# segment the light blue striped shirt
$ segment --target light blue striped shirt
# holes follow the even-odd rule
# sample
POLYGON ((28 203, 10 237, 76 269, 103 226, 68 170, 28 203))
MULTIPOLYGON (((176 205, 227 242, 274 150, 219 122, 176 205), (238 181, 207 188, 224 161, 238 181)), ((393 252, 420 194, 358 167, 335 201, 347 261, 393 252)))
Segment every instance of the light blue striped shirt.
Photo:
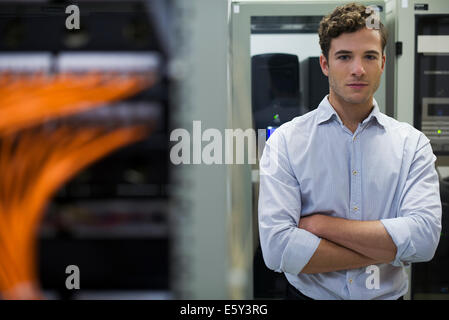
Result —
POLYGON ((429 141, 423 134, 408 124, 399 122, 380 112, 376 101, 371 113, 358 127, 354 133, 344 126, 338 115, 325 96, 318 108, 279 127, 267 141, 260 163, 259 228, 261 246, 266 266, 278 272, 284 272, 289 282, 304 294, 315 299, 397 299, 408 291, 408 279, 404 268, 408 263, 427 261, 432 259, 439 241, 441 229, 441 206, 438 177, 435 167, 436 158, 432 151, 429 141), (374 288, 367 285, 371 273, 366 267, 355 269, 316 274, 304 274, 300 273, 314 253, 321 239, 306 230, 297 228, 300 217, 318 212, 353 220, 380 220, 397 246, 397 254, 392 264, 378 264, 379 284, 374 288))

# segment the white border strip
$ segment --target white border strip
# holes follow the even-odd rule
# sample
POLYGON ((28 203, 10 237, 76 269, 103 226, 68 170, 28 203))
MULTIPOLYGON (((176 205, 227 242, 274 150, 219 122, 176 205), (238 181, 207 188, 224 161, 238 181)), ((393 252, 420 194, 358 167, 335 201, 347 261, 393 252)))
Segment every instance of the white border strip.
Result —
POLYGON ((418 53, 449 53, 449 35, 418 35, 417 44, 417 49, 418 53))
POLYGON ((7 53, 0 53, 0 71, 28 72, 34 72, 41 71, 46 72, 50 71, 51 66, 52 54, 50 53, 34 53, 12 52, 7 53))
POLYGON ((63 52, 58 55, 56 62, 56 67, 59 72, 72 71, 106 71, 129 72, 135 72, 156 71, 160 64, 160 55, 155 52, 148 52, 142 53, 138 52, 134 53, 100 52, 63 52))

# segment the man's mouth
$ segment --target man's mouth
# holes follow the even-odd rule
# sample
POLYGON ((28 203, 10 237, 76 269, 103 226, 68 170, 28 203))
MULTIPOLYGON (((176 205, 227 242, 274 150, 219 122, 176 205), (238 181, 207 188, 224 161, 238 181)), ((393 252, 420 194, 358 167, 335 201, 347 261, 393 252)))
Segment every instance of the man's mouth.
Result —
POLYGON ((346 86, 348 86, 355 89, 360 89, 365 87, 369 85, 366 83, 360 83, 356 82, 358 83, 350 83, 346 86))

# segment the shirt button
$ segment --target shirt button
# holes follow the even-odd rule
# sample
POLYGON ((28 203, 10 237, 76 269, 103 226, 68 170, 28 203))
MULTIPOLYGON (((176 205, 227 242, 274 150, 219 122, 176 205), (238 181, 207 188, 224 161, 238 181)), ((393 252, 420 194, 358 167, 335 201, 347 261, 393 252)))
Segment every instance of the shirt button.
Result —
POLYGON ((357 175, 358 172, 355 170, 353 170, 352 173, 353 175, 357 175))
POLYGON ((354 211, 358 211, 359 208, 356 206, 354 206, 353 209, 354 211))
POLYGON ((352 279, 349 279, 349 284, 352 284, 352 279))

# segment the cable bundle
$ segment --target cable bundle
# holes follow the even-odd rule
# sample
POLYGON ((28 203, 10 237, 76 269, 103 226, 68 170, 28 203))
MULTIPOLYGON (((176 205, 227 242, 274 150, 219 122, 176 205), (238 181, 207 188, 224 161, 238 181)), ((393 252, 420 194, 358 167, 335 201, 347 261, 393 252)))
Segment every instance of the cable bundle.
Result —
POLYGON ((67 116, 101 106, 105 103, 113 102, 136 93, 155 82, 155 78, 151 76, 146 76, 92 73, 86 74, 72 74, 66 73, 57 76, 39 75, 28 75, 6 74, 0 75, 0 134, 10 131, 15 131, 50 119, 67 116))
POLYGON ((0 74, 0 293, 3 299, 42 299, 37 272, 36 249, 37 232, 46 206, 53 194, 65 183, 83 169, 99 159, 119 148, 144 138, 149 132, 149 125, 121 125, 113 124, 80 126, 64 120, 73 115, 128 97, 154 84, 155 79, 148 75, 127 75, 90 73, 92 74, 63 74, 59 76, 0 74))

